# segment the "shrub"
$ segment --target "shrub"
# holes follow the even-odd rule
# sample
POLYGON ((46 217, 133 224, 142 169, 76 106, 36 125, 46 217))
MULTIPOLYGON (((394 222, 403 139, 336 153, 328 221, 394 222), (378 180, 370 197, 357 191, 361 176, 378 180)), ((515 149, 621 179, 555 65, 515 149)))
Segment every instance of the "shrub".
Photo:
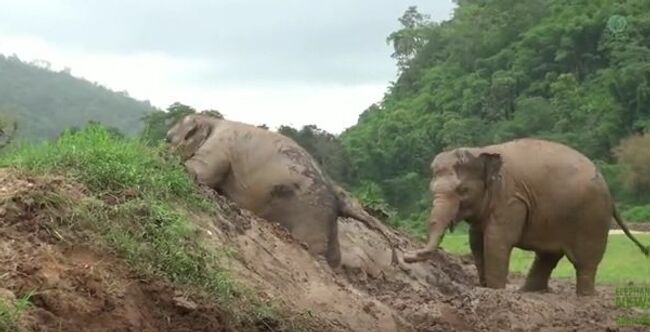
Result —
POLYGON ((623 140, 614 150, 615 155, 621 168, 621 179, 626 189, 641 194, 646 194, 650 193, 650 149, 647 148, 650 146, 650 133, 643 135, 636 135, 623 140))
POLYGON ((621 214, 622 218, 626 221, 633 222, 650 222, 650 205, 644 205, 642 206, 635 206, 624 210, 621 214))

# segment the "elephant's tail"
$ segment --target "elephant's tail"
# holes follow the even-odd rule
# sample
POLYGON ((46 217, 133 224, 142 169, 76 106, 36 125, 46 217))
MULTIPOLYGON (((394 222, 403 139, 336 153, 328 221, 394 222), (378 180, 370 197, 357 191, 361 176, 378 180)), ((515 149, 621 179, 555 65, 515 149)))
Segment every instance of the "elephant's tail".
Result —
POLYGON ((347 218, 351 218, 357 220, 361 222, 369 228, 380 233, 392 246, 392 242, 383 229, 380 221, 373 217, 361 208, 356 208, 353 204, 345 194, 337 194, 338 203, 339 211, 339 216, 347 218))
POLYGON ((392 253, 391 264, 396 264, 405 271, 409 270, 399 258, 396 251, 398 242, 391 239, 385 230, 382 223, 376 218, 375 218, 368 213, 361 207, 356 206, 350 197, 342 188, 335 186, 334 190, 338 205, 339 217, 350 218, 360 221, 367 227, 381 234, 391 248, 392 253))
POLYGON ((646 257, 650 256, 650 246, 645 246, 637 240, 629 230, 622 220, 618 211, 614 205, 613 209, 614 213, 613 214, 616 221, 623 231, 627 236, 629 238, 637 245, 644 254, 646 257))

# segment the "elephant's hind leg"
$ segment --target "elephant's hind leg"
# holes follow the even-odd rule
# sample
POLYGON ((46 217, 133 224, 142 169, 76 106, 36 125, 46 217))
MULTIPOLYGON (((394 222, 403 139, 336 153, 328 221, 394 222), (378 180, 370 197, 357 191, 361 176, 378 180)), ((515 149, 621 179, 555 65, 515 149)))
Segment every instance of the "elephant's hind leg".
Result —
POLYGON ((582 266, 576 267, 576 271, 577 283, 576 292, 578 296, 591 296, 596 295, 595 286, 595 275, 596 277, 597 266, 582 266))
POLYGON ((580 243, 574 251, 572 257, 568 255, 567 256, 573 264, 576 271, 576 292, 578 296, 591 296, 596 295, 595 284, 597 269, 603 257, 606 245, 606 238, 607 234, 605 230, 604 239, 591 238, 585 239, 578 237, 578 243, 580 243))
POLYGON ((591 296, 596 295, 595 284, 595 280, 598 266, 603 258, 606 246, 607 238, 607 229, 603 229, 599 234, 589 234, 587 230, 577 236, 575 243, 571 251, 566 253, 567 257, 573 265, 576 271, 576 292, 578 296, 591 296))
POLYGON ((524 285, 521 289, 523 291, 533 292, 538 291, 544 291, 548 290, 548 281, 553 270, 557 265, 559 261, 564 255, 563 253, 541 253, 537 252, 534 262, 529 272, 524 285))
POLYGON ((609 209, 602 209, 606 211, 600 211, 595 208, 605 206, 596 202, 592 209, 584 209, 584 214, 583 219, 577 219, 581 221, 579 230, 576 234, 572 245, 565 253, 567 257, 573 265, 576 271, 576 292, 578 296, 591 296, 596 295, 595 282, 598 267, 604 255, 606 249, 607 243, 609 223, 612 218, 607 214, 611 213, 609 209))
POLYGON ((341 262, 341 256, 340 245, 338 235, 338 222, 336 217, 333 217, 333 221, 329 231, 327 252, 326 253, 326 258, 327 262, 332 268, 336 268, 340 266, 341 262))

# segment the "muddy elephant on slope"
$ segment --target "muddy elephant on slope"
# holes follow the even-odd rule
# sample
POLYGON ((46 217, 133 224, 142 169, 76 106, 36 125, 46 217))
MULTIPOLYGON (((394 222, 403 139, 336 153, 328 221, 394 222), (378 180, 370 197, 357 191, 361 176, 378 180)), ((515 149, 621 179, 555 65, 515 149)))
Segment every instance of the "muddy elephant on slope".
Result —
MULTIPOLYGON (((391 243, 380 222, 358 207, 355 201, 341 188, 328 179, 312 157, 301 147, 291 139, 280 134, 250 125, 199 113, 186 116, 178 121, 167 133, 167 140, 183 161, 188 172, 201 184, 214 189, 233 201, 240 207, 246 209, 267 220, 281 224, 289 230, 294 237, 308 244, 309 251, 319 257, 324 256, 331 267, 338 267, 341 259, 337 228, 337 217, 351 217, 380 232, 391 243)), ((397 264, 397 256, 393 248, 393 261, 397 264)))
POLYGON ((614 218, 628 237, 648 256, 649 250, 636 239, 621 220, 605 180, 597 168, 588 158, 566 145, 538 139, 520 139, 504 143, 483 147, 461 148, 439 153, 430 165, 434 176, 430 186, 434 199, 430 219, 430 234, 425 248, 404 255, 406 263, 424 260, 437 246, 446 228, 451 224, 464 220, 470 224, 470 243, 481 285, 491 288, 504 288, 506 284, 511 250, 515 247, 536 252, 536 257, 523 286, 522 291, 542 291, 548 289, 548 279, 560 259, 566 256, 576 269, 576 291, 579 296, 596 294, 594 285, 597 268, 605 252, 610 224, 614 218))

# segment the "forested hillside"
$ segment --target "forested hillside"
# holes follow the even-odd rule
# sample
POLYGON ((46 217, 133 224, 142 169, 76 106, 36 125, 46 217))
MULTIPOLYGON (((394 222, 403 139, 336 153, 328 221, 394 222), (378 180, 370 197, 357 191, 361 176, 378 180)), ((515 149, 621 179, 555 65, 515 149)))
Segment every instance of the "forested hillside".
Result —
POLYGON ((0 115, 18 120, 18 135, 20 139, 33 141, 56 137, 65 128, 83 125, 92 120, 114 127, 127 134, 136 134, 142 127, 141 117, 147 112, 155 110, 149 103, 135 100, 124 93, 115 92, 85 80, 74 77, 65 71, 57 72, 47 69, 47 66, 26 63, 15 57, 5 57, 0 54, 0 115))
POLYGON ((650 191, 649 187, 619 180, 635 177, 618 174, 636 169, 620 163, 639 161, 637 154, 648 154, 639 140, 629 140, 638 147, 626 149, 633 154, 615 153, 614 149, 625 137, 649 131, 650 124, 650 2, 643 0, 616 1, 604 0, 578 0, 569 2, 558 0, 458 0, 452 20, 435 24, 415 8, 409 8, 400 19, 403 28, 387 37, 395 50, 393 57, 397 60, 399 77, 390 87, 383 100, 365 111, 356 125, 342 134, 341 139, 350 162, 350 179, 357 192, 374 201, 384 200, 399 211, 401 220, 409 219, 421 221, 418 226, 406 220, 406 226, 419 228, 430 202, 427 196, 427 186, 431 175, 428 166, 434 155, 444 149, 465 145, 489 144, 526 136, 546 138, 566 143, 580 150, 601 165, 620 202, 637 203, 650 191))

